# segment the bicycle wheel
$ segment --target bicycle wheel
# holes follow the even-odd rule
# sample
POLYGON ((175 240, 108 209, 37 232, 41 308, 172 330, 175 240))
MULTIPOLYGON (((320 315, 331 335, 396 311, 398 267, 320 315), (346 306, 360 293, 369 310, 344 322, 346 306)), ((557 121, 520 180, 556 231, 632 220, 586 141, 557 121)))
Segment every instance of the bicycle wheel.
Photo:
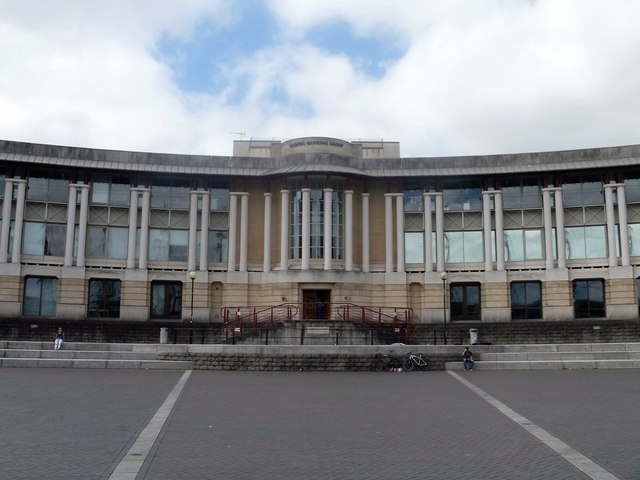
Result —
POLYGON ((403 369, 406 371, 410 372, 414 370, 415 365, 413 361, 409 358, 403 361, 403 369))
POLYGON ((428 359, 424 359, 423 357, 424 364, 420 366, 423 370, 428 371, 432 369, 432 365, 430 361, 428 359))

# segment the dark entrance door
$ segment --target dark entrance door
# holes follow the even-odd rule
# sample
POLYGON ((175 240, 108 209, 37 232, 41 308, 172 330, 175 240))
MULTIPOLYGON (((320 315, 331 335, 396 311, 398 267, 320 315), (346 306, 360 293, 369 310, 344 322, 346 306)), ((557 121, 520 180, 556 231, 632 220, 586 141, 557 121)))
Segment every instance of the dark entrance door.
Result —
POLYGON ((303 290, 303 320, 325 320, 330 319, 330 290, 303 290))

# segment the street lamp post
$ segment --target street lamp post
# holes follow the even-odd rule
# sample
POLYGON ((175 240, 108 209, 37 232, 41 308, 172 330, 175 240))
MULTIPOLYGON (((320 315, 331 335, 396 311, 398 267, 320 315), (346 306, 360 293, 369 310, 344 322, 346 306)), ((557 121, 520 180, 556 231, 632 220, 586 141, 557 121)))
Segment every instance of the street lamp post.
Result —
POLYGON ((448 275, 446 271, 440 272, 440 278, 442 279, 443 291, 443 341, 444 345, 447 345, 447 337, 446 314, 446 283, 448 275))
POLYGON ((197 271, 191 271, 187 274, 191 280, 191 288, 190 311, 190 344, 193 340, 193 315, 194 293, 194 286, 195 280, 197 276, 197 271))

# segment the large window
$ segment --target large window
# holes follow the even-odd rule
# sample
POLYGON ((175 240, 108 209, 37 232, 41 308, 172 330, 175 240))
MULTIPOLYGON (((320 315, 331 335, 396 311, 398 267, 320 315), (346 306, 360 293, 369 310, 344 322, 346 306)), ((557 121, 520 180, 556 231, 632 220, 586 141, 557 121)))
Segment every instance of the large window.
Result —
POLYGON ((27 255, 41 255, 64 256, 65 252, 66 230, 66 225, 62 224, 58 224, 35 222, 24 222, 23 253, 27 255))
POLYGON ((563 203, 565 207, 570 206, 600 205, 604 204, 603 184, 601 177, 594 175, 586 175, 582 176, 573 176, 562 178, 562 187, 563 203))
POLYGON ((542 319, 541 283, 540 282, 511 282, 511 307, 512 319, 542 319))
POLYGON ((510 179, 501 181, 501 187, 503 207, 505 210, 512 209, 537 209, 542 208, 542 197, 539 183, 537 179, 510 179))
POLYGON ((120 298, 121 284, 120 280, 106 280, 92 279, 89 283, 88 314, 90 317, 113 318, 119 318, 120 314, 120 298))
POLYGON ((115 259, 127 259, 128 232, 128 228, 122 227, 114 227, 88 226, 87 230, 86 253, 86 257, 99 257, 115 259))
POLYGON ((480 304, 480 284, 452 284, 450 288, 451 316, 451 320, 480 320, 481 307, 480 304))
POLYGON ((607 258, 607 248, 606 227, 603 225, 593 226, 565 227, 565 233, 566 255, 567 259, 582 259, 603 258, 607 258))
POLYGON ((482 211, 482 204, 481 185, 477 183, 456 182, 455 184, 445 185, 443 189, 443 206, 445 211, 468 211, 473 210, 478 211, 482 211))
POLYGON ((90 200, 91 204, 100 204, 118 206, 129 206, 131 188, 129 179, 124 177, 114 176, 102 176, 93 176, 91 184, 91 193, 90 200))
POLYGON ((189 209, 191 187, 188 181, 173 179, 159 179, 154 179, 151 191, 151 208, 170 209, 189 209))
MULTIPOLYGON (((306 187, 303 181, 293 181, 291 186, 290 213, 290 259, 302 259, 302 219, 303 201, 302 188, 309 188, 310 192, 310 258, 324 258, 324 213, 325 209, 324 186, 324 180, 315 180, 309 181, 306 187)), ((341 182, 335 180, 330 186, 333 190, 331 197, 331 233, 331 245, 327 246, 331 251, 331 258, 336 259, 342 258, 343 242, 343 188, 341 182)))
POLYGON ((152 282, 151 291, 151 317, 156 318, 180 318, 182 311, 182 282, 152 282))
POLYGON ((594 280, 577 280, 573 282, 573 292, 574 312, 575 318, 598 318, 605 317, 605 302, 604 281, 600 279, 594 280))
POLYGON ((465 263, 484 262, 483 231, 451 231, 445 233, 444 243, 445 253, 445 261, 448 263, 465 263))
POLYGON ((28 201, 37 201, 67 204, 69 199, 68 180, 53 178, 47 178, 46 172, 30 175, 28 179, 28 185, 26 197, 28 201))
POLYGON ((516 230, 504 230, 504 238, 505 260, 510 261, 541 260, 543 257, 542 249, 543 241, 542 229, 535 229, 527 230, 520 229, 516 230))
POLYGON ((187 261, 188 255, 188 230, 151 229, 149 231, 149 260, 160 261, 187 261))
POLYGON ((57 279, 48 277, 25 277, 23 309, 24 316, 56 316, 57 289, 57 279))

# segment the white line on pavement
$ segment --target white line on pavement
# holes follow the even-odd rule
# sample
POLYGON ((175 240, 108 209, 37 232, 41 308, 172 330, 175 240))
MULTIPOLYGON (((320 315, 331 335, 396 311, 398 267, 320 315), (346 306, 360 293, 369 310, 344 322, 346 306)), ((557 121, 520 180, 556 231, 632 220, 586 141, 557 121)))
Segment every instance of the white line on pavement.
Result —
POLYGON ((133 445, 115 469, 108 480, 135 480, 135 479, 147 456, 154 444, 162 428, 173 408, 192 371, 188 370, 183 375, 139 436, 133 445))
POLYGON ((564 459, 580 470, 592 479, 597 480, 621 480, 609 472, 559 439, 508 407, 481 389, 452 371, 447 372, 498 410, 504 415, 519 425, 539 440, 552 449, 564 459))

